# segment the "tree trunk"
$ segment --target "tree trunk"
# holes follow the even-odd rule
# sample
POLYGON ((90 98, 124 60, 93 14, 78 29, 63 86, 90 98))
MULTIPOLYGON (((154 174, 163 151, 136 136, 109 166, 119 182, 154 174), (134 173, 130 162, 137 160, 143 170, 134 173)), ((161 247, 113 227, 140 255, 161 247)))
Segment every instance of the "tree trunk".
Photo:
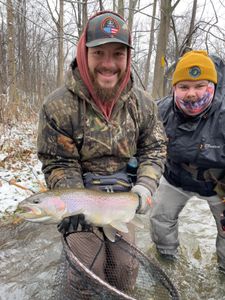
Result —
POLYGON ((116 0, 113 0, 113 11, 116 11, 116 0))
POLYGON ((195 26, 195 22, 197 7, 197 0, 194 0, 193 3, 192 13, 192 17, 191 19, 189 31, 186 44, 186 47, 190 47, 191 45, 192 37, 194 30, 195 26))
POLYGON ((16 96, 16 73, 15 52, 15 43, 14 22, 14 14, 13 10, 12 1, 11 0, 7 0, 7 34, 8 54, 8 62, 7 60, 8 68, 8 82, 7 86, 8 88, 8 92, 9 102, 13 104, 13 108, 15 106, 16 96))
POLYGON ((124 1, 122 0, 118 0, 118 14, 120 14, 123 18, 124 16, 124 1))
POLYGON ((63 40, 64 35, 63 28, 63 24, 64 16, 63 18, 64 12, 64 1, 62 0, 60 0, 60 5, 59 16, 57 24, 58 38, 58 59, 57 78, 57 86, 61 86, 63 84, 64 76, 64 59, 63 40))
POLYGON ((6 83, 7 65, 7 57, 6 53, 7 53, 6 45, 6 41, 5 28, 3 18, 3 14, 4 13, 0 12, 1 16, 0 20, 2 20, 0 26, 0 94, 6 94, 6 83))
POLYGON ((19 66, 18 73, 22 75, 18 77, 18 83, 20 87, 24 91, 30 92, 31 90, 31 86, 29 85, 30 81, 29 63, 30 59, 29 58, 29 54, 27 50, 27 35, 26 8, 26 0, 22 0, 18 5, 17 10, 17 23, 20 29, 21 30, 18 30, 17 38, 18 42, 18 57, 19 61, 18 68, 19 66))
POLYGON ((151 58, 153 46, 154 40, 154 36, 155 18, 156 14, 157 0, 154 0, 153 7, 152 19, 150 33, 149 43, 149 47, 147 59, 145 71, 144 81, 144 85, 145 89, 147 89, 149 77, 150 65, 151 58))
MULTIPOLYGON (((189 30, 182 44, 179 46, 176 30, 174 21, 173 23, 173 27, 174 35, 176 42, 175 60, 167 69, 165 73, 165 77, 164 86, 165 94, 168 94, 171 89, 171 84, 169 80, 168 82, 168 78, 171 78, 173 73, 176 66, 176 63, 180 57, 184 55, 187 52, 191 50, 192 40, 193 35, 196 29, 195 24, 196 15, 197 9, 197 0, 194 0, 193 3, 192 11, 192 15, 189 27, 189 30)), ((172 20, 173 22, 173 17, 172 20)))
POLYGON ((83 19, 82 26, 83 24, 82 32, 88 20, 88 11, 87 7, 88 3, 87 5, 87 0, 84 0, 83 2, 83 6, 82 13, 83 19))
POLYGON ((129 0, 129 9, 128 22, 128 26, 130 30, 131 31, 132 31, 133 25, 134 14, 137 3, 138 0, 129 0))
POLYGON ((104 10, 104 6, 103 5, 102 0, 99 0, 99 7, 100 11, 103 11, 104 10))
POLYGON ((171 0, 161 0, 160 15, 160 25, 157 43, 156 57, 155 62, 154 74, 153 85, 152 95, 153 99, 162 98, 164 95, 164 76, 165 60, 166 50, 168 39, 169 33, 170 19, 172 11, 171 4, 171 0))

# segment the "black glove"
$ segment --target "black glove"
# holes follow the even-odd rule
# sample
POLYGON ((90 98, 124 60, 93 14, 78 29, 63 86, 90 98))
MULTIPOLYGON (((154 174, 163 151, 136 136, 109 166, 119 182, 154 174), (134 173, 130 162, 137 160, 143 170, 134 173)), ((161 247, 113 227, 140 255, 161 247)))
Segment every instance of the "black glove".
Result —
POLYGON ((79 225, 81 225, 81 227, 82 231, 86 231, 90 230, 90 225, 87 224, 85 220, 85 216, 83 214, 79 214, 77 215, 76 215, 64 218, 57 226, 58 231, 63 234, 76 232, 78 228, 79 225))

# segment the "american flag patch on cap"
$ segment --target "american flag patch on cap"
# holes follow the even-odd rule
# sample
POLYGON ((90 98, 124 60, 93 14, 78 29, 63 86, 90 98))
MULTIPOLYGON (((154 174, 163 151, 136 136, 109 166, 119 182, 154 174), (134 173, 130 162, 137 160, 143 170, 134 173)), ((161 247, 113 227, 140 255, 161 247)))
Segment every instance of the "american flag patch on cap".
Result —
POLYGON ((102 30, 106 33, 111 35, 115 35, 119 31, 120 27, 117 21, 111 17, 106 17, 108 18, 103 19, 101 26, 102 30))

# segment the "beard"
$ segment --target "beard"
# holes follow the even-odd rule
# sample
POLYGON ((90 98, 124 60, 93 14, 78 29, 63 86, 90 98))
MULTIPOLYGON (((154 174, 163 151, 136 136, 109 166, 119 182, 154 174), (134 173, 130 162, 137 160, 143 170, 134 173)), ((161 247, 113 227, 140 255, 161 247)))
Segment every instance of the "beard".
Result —
POLYGON ((115 98, 121 84, 125 76, 125 73, 121 73, 121 71, 118 76, 118 80, 116 84, 113 88, 104 88, 98 84, 96 77, 97 78, 96 74, 97 72, 95 69, 95 71, 90 73, 90 77, 93 85, 94 90, 96 95, 103 103, 110 102, 115 98))

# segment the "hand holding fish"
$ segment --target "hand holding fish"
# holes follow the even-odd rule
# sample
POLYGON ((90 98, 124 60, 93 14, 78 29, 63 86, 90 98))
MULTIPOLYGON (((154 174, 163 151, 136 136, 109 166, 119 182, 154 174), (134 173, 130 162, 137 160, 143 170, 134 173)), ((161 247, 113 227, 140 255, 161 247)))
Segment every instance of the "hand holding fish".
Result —
POLYGON ((86 223, 85 218, 85 217, 83 214, 80 214, 76 215, 64 218, 57 226, 58 231, 63 234, 75 232, 77 231, 79 226, 81 227, 82 231, 86 231, 88 227, 91 227, 86 223))
POLYGON ((142 185, 136 184, 131 190, 131 192, 136 193, 139 197, 139 204, 136 211, 139 214, 146 214, 149 210, 152 204, 151 198, 151 194, 149 190, 145 187, 142 185))

